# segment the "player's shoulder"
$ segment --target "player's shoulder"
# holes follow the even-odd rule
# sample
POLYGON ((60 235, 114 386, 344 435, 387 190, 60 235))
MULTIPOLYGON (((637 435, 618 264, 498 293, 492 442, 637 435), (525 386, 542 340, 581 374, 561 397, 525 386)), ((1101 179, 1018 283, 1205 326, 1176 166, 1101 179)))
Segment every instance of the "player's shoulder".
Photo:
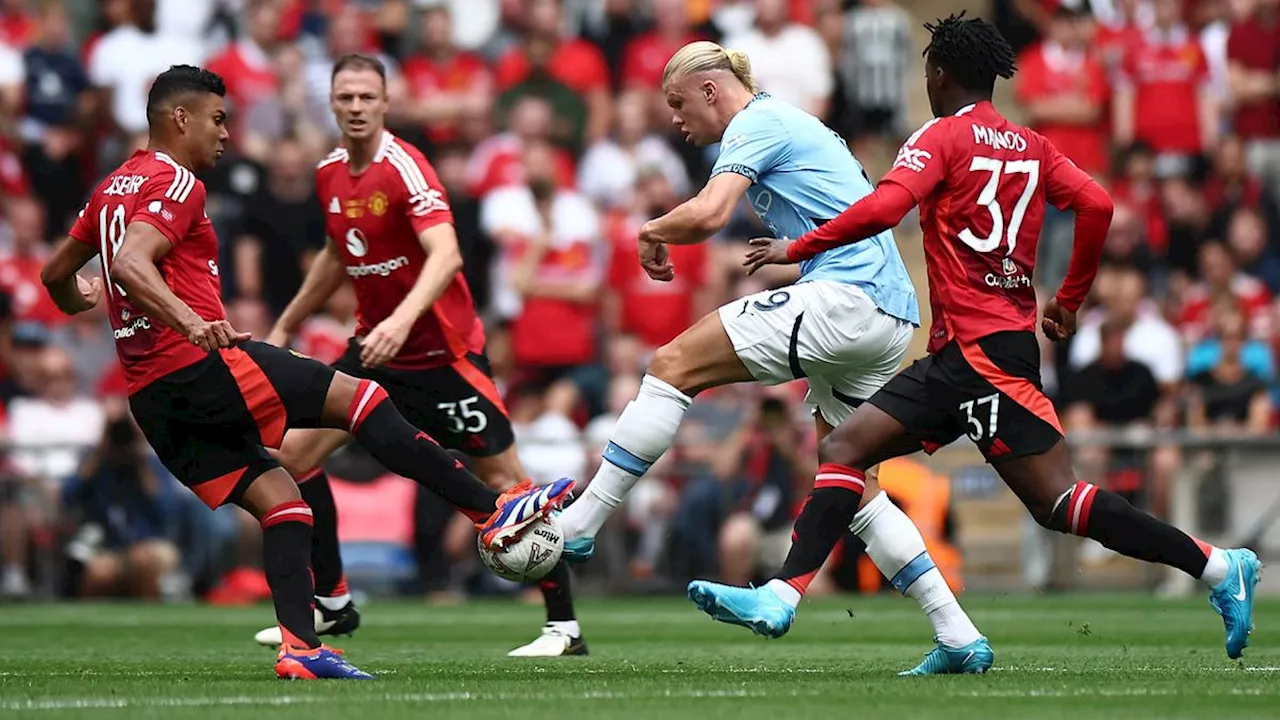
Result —
POLYGON ((387 177, 386 181, 405 188, 411 198, 420 198, 429 196, 443 200, 442 193, 434 169, 419 149, 387 132, 378 155, 378 164, 387 177))
POLYGON ((349 154, 347 149, 342 147, 337 147, 331 151, 328 155, 317 163, 316 168, 317 173, 323 171, 327 168, 335 168, 346 164, 349 160, 349 154))
POLYGON ((726 139, 734 132, 784 130, 788 124, 796 121, 795 113, 804 114, 799 108, 762 92, 731 118, 726 128, 726 139))
POLYGON ((410 161, 415 167, 430 169, 432 166, 423 153, 414 145, 388 132, 384 139, 384 151, 383 158, 394 163, 398 161, 410 161))
MULTIPOLYGON (((144 186, 149 186, 165 198, 178 204, 183 204, 191 200, 201 201, 205 194, 205 186, 193 171, 179 163, 166 153, 158 151, 141 153, 128 160, 114 173, 105 180, 104 184, 111 183, 114 176, 116 185, 124 184, 125 178, 134 177, 142 178, 140 184, 132 192, 141 192, 144 186)), ((104 194, 112 194, 112 186, 108 185, 103 190, 104 194)), ((126 191, 122 194, 133 194, 126 188, 120 188, 126 191)))

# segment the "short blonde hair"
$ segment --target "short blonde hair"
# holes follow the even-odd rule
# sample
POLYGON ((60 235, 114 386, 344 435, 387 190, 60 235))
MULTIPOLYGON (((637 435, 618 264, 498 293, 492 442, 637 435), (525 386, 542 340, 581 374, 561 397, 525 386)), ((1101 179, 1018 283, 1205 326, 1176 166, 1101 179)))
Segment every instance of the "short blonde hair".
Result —
POLYGON ((702 72, 721 70, 732 73, 749 92, 756 93, 757 87, 752 74, 750 61, 746 53, 738 50, 727 49, 715 43, 707 41, 698 41, 687 44, 674 54, 665 67, 663 75, 663 85, 668 84, 672 78, 702 72))

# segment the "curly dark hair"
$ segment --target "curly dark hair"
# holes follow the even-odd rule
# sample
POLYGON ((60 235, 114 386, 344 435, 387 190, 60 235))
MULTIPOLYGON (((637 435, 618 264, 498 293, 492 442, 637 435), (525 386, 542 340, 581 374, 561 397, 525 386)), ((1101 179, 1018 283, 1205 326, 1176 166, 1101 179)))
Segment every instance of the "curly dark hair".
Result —
POLYGON ((993 93, 996 77, 1010 79, 1016 71, 1016 56, 1009 43, 995 26, 979 18, 965 18, 963 11, 924 25, 931 35, 931 39, 923 54, 935 65, 941 68, 964 89, 976 92, 993 93))

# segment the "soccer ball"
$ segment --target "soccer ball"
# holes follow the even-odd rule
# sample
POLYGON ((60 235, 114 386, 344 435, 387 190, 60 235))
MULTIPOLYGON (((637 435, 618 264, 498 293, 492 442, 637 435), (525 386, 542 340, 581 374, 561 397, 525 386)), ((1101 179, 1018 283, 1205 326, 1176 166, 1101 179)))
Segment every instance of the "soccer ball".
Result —
POLYGON ((510 542, 503 548, 495 551, 486 547, 478 537, 477 541, 480 559, 488 569, 501 578, 514 582, 525 583, 537 581, 549 573, 559 561, 563 553, 564 541, 562 530, 555 518, 544 518, 534 522, 516 539, 510 542))

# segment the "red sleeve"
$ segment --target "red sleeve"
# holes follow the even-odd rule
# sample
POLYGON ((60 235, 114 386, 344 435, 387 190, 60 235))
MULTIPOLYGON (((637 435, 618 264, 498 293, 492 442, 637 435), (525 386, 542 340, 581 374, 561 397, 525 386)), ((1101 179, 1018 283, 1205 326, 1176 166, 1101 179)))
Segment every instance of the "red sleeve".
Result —
POLYGON ((528 64, 520 48, 513 48, 499 58, 495 65, 495 80, 499 91, 504 91, 523 80, 528 73, 528 64))
POLYGON ((93 220, 90 210, 92 200, 86 205, 79 213, 69 232, 70 237, 77 241, 87 245, 97 245, 93 220))
POLYGON ((793 241, 788 248, 788 260, 798 262, 809 259, 824 251, 863 240, 895 226, 917 202, 907 188, 900 184, 882 181, 875 191, 861 199, 834 219, 793 241))
POLYGON ((931 120, 910 136, 899 150, 892 168, 881 180, 881 184, 890 183, 903 187, 910 193, 917 204, 930 194, 945 178, 947 168, 948 148, 952 141, 955 124, 943 122, 943 118, 931 120))
POLYGON ((1098 269, 1114 209, 1111 199, 1102 187, 1090 179, 1087 184, 1077 190, 1069 203, 1075 214, 1075 233, 1072 253, 1067 274, 1056 296, 1059 303, 1063 308, 1073 311, 1077 310, 1088 293, 1098 269))
POLYGON ((205 187, 188 169, 179 166, 170 172, 162 172, 149 178, 140 188, 129 223, 142 222, 154 227, 174 245, 186 238, 190 229, 204 213, 205 187))
POLYGON ((407 152, 399 144, 393 143, 387 151, 404 192, 406 214, 415 232, 420 233, 427 229, 443 223, 453 223, 453 218, 446 194, 432 166, 420 154, 407 152))
POLYGON ((632 38, 625 47, 622 56, 622 69, 621 74, 622 82, 629 86, 644 85, 645 78, 641 77, 642 73, 639 58, 643 48, 643 44, 647 39, 647 34, 632 38))
POLYGON ((1245 47, 1247 39, 1240 25, 1236 25, 1230 30, 1226 46, 1226 56, 1229 61, 1232 60, 1239 62, 1243 62, 1246 54, 1245 47))
POLYGON ((582 64, 574 74, 580 86, 578 90, 585 93, 610 90, 611 80, 608 65, 602 52, 594 45, 586 41, 580 41, 578 52, 575 55, 575 59, 582 64))

